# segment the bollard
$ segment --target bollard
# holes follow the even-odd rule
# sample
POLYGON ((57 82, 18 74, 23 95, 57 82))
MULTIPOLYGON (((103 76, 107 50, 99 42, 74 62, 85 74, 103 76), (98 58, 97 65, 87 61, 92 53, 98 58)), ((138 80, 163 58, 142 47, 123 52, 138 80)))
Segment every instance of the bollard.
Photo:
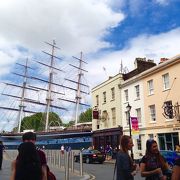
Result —
POLYGON ((65 180, 69 180, 69 152, 65 152, 64 156, 65 154, 65 180))
POLYGON ((59 157, 59 167, 61 168, 62 156, 61 152, 60 150, 59 157))
POLYGON ((82 152, 80 150, 80 176, 83 176, 83 163, 82 152))
POLYGON ((74 152, 72 150, 71 157, 71 171, 74 172, 74 152))

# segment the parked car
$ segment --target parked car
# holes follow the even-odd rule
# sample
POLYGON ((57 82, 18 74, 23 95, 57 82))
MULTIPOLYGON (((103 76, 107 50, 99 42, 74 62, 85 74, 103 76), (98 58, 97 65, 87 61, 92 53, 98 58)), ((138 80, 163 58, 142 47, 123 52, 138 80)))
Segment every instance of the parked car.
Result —
MULTIPOLYGON (((100 151, 94 149, 90 150, 89 149, 85 149, 81 151, 82 153, 83 162, 85 162, 89 164, 89 163, 98 162, 101 164, 105 161, 105 154, 100 152, 100 151)), ((74 156, 74 160, 75 162, 79 162, 80 160, 80 152, 79 154, 74 156)))
POLYGON ((160 152, 166 160, 168 163, 171 169, 174 165, 175 161, 175 160, 179 158, 180 156, 180 152, 172 151, 164 150, 160 150, 160 152))

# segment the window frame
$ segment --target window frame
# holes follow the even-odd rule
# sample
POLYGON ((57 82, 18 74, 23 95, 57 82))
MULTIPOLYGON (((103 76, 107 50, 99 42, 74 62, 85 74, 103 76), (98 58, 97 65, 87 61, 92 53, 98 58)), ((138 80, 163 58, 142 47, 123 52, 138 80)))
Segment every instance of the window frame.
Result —
POLYGON ((136 99, 140 99, 140 87, 141 86, 137 85, 135 87, 135 93, 136 99))
POLYGON ((103 94, 103 103, 106 103, 106 91, 104 91, 103 94))
POLYGON ((142 113, 141 112, 141 108, 136 108, 135 111, 136 111, 136 115, 138 119, 138 123, 141 123, 142 113), (138 110, 140 112, 138 115, 138 110), (139 115, 140 114, 140 117, 139 115))
POLYGON ((152 78, 151 80, 147 81, 148 85, 148 94, 150 95, 154 94, 154 86, 152 78), (152 82, 152 83, 151 84, 151 82, 152 82))
POLYGON ((169 73, 164 74, 162 75, 163 85, 163 90, 166 90, 170 88, 170 84, 169 73))
POLYGON ((151 122, 156 122, 156 108, 154 103, 153 105, 149 105, 150 119, 151 122))
POLYGON ((96 105, 99 106, 99 95, 96 95, 96 105))
POLYGON ((116 108, 114 106, 112 109, 111 107, 112 119, 112 123, 114 127, 116 124, 116 108))
POLYGON ((111 97, 113 101, 115 98, 115 87, 114 87, 112 88, 111 89, 111 97))
POLYGON ((125 103, 126 102, 130 101, 129 100, 129 94, 128 96, 129 92, 128 94, 128 89, 124 90, 125 103))
POLYGON ((142 139, 140 134, 139 137, 137 140, 137 148, 138 150, 142 150, 142 139))

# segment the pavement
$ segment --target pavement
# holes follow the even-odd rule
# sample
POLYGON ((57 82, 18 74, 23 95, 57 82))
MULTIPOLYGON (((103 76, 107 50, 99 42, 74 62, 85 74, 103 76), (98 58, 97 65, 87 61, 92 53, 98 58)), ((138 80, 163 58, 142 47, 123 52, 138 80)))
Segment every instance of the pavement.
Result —
MULTIPOLYGON (((3 159, 2 171, 1 169, 0 172, 0 180, 8 180, 10 179, 11 169, 11 164, 12 160, 11 159, 6 157, 6 158, 3 159)), ((84 171, 83 176, 80 176, 80 172, 76 170, 73 171, 75 172, 71 172, 71 169, 69 172, 69 180, 92 180, 96 178, 93 175, 85 173, 84 171)), ((58 180, 65 180, 65 172, 64 168, 50 167, 50 169, 55 175, 57 179, 58 180)), ((110 163, 114 164, 115 162, 115 160, 113 159, 109 160, 107 160, 103 163, 110 163)))
MULTIPOLYGON (((11 169, 11 160, 5 159, 4 158, 3 163, 2 170, 0 170, 0 180, 8 180, 10 179, 11 169)), ((69 173, 69 180, 91 180, 95 178, 93 176, 86 173, 83 174, 83 176, 80 176, 78 171, 75 170, 72 174, 72 172, 69 173)), ((62 168, 50 167, 50 169, 55 175, 57 179, 57 180, 61 180, 65 179, 65 170, 62 168)))

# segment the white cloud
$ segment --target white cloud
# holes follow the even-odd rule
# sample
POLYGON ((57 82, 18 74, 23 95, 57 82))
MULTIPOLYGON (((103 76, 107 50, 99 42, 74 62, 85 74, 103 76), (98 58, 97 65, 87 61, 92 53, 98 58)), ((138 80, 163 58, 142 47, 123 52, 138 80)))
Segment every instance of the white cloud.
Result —
POLYGON ((91 77, 91 85, 92 87, 100 83, 108 78, 103 70, 103 66, 106 68, 108 76, 111 76, 116 74, 119 72, 121 61, 122 60, 124 66, 128 67, 129 71, 133 69, 134 69, 134 61, 136 57, 146 57, 150 59, 154 59, 156 63, 158 63, 161 57, 165 57, 170 58, 180 53, 180 47, 177 45, 180 41, 180 28, 178 28, 168 32, 159 34, 160 35, 146 35, 148 34, 141 35, 135 38, 130 40, 129 42, 122 50, 110 52, 103 55, 99 58, 90 60, 89 68, 89 72, 91 77))
POLYGON ((32 0, 7 0, 2 2, 1 1, 0 12, 0 19, 1 23, 0 36, 4 37, 7 41, 16 42, 21 45, 26 47, 37 48, 41 49, 42 41, 52 41, 52 39, 56 39, 56 40, 63 50, 72 54, 76 52, 82 51, 89 52, 96 51, 101 48, 110 46, 111 45, 101 39, 104 35, 108 34, 110 28, 117 26, 124 17, 122 13, 116 13, 111 10, 107 5, 105 1, 100 1, 90 0, 86 1, 82 0, 60 0, 46 0, 42 1, 32 0))
MULTIPOLYGON (((35 51, 40 52, 44 47, 42 47, 44 41, 52 42, 55 38, 57 45, 62 48, 61 52, 66 55, 68 54, 69 56, 77 54, 81 51, 85 52, 87 54, 98 52, 101 48, 110 47, 110 43, 103 40, 103 38, 110 32, 111 28, 118 26, 120 22, 124 19, 124 15, 119 11, 114 12, 115 7, 122 7, 128 2, 132 13, 136 13, 144 5, 142 0, 131 1, 117 0, 113 1, 109 0, 60 0, 45 0, 41 1, 33 0, 8 0, 4 1, 1 1, 0 10, 0 20, 1 24, 0 33, 0 76, 10 71, 10 65, 14 63, 18 59, 24 59, 29 55, 30 51, 35 51), (26 51, 22 50, 22 48, 26 48, 26 51)), ((124 48, 118 51, 107 52, 95 59, 86 58, 88 61, 89 81, 91 88, 105 80, 110 76, 117 74, 119 72, 121 60, 123 61, 123 65, 128 67, 129 71, 133 69, 133 65, 135 57, 145 57, 155 59, 157 63, 160 57, 171 57, 179 53, 180 51, 178 44, 180 40, 179 34, 180 32, 180 28, 179 28, 157 35, 140 35, 129 41, 124 48), (102 70, 104 66, 106 68, 106 72, 102 70)), ((169 1, 157 0, 155 1, 161 4, 169 1)))

